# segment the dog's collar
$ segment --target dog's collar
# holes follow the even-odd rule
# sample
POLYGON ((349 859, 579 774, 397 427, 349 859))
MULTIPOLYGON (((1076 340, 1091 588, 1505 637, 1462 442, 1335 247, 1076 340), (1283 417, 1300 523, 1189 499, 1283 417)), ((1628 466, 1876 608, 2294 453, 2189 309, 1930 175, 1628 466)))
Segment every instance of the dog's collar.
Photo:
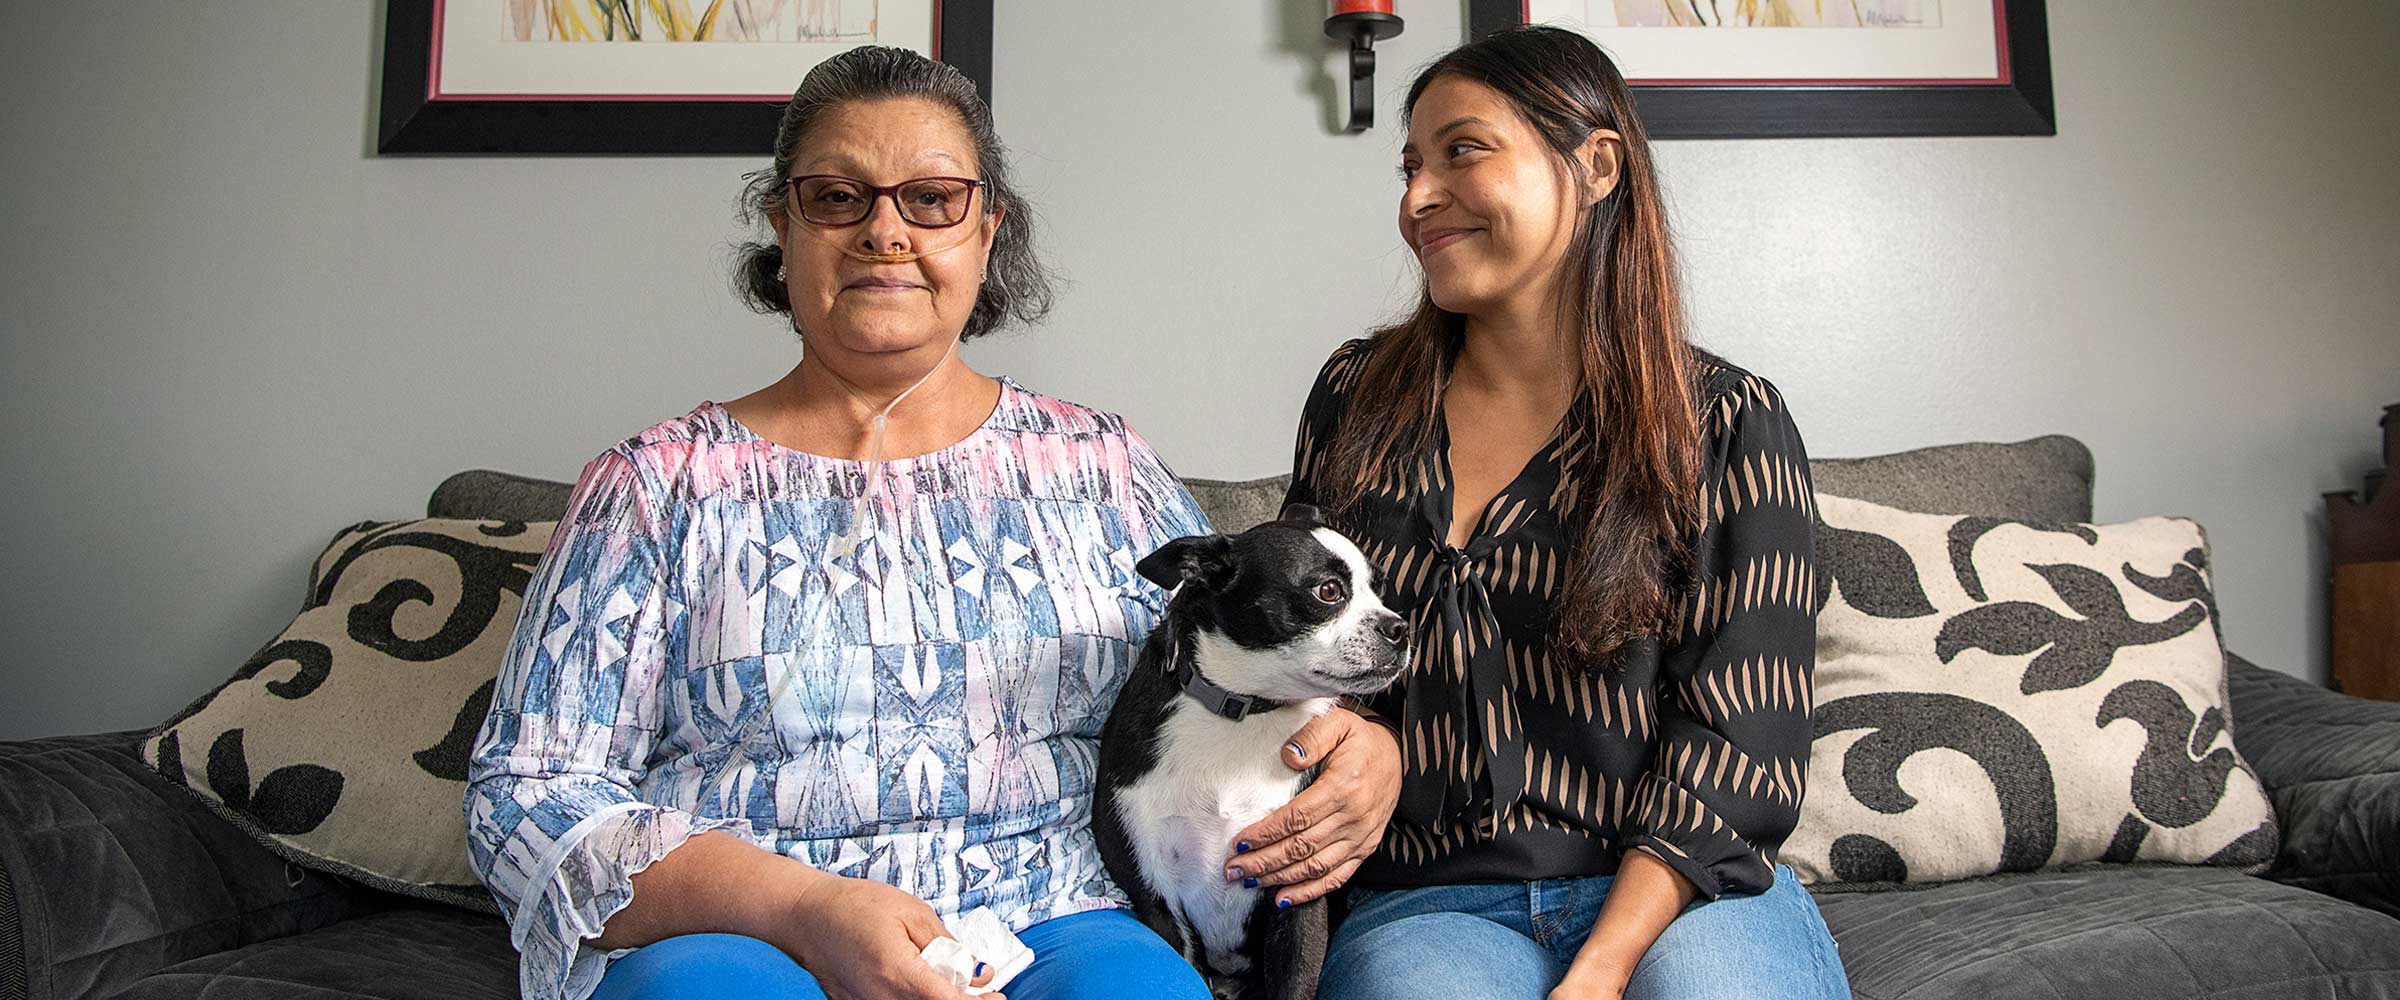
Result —
POLYGON ((1250 715, 1285 707, 1286 703, 1258 696, 1236 694, 1217 685, 1201 674, 1197 667, 1196 658, 1182 641, 1177 641, 1170 647, 1171 674, 1181 690, 1219 717, 1238 722, 1250 715))

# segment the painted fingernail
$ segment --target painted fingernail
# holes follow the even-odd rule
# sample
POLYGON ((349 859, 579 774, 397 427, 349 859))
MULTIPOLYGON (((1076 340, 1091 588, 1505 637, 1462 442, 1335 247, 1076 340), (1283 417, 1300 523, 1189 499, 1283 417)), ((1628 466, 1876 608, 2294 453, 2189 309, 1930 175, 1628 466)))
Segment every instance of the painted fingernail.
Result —
POLYGON ((1226 869, 1225 875, 1226 881, 1232 881, 1243 877, 1242 871, 1237 867, 1230 867, 1226 869))
POLYGON ((1237 851, 1246 853, 1251 850, 1251 843, 1245 840, 1237 843, 1237 851))
POLYGON ((979 961, 975 969, 974 976, 979 977, 984 975, 988 964, 979 961))
POLYGON ((1295 741, 1286 743, 1285 747, 1292 752, 1297 759, 1305 759, 1306 755, 1306 749, 1295 741))
POLYGON ((1245 888, 1256 888, 1259 884, 1258 880, 1254 877, 1246 877, 1242 880, 1245 888))
POLYGON ((1292 901, 1287 898, 1277 899, 1276 905, 1279 910, 1288 908, 1292 905, 1292 901))

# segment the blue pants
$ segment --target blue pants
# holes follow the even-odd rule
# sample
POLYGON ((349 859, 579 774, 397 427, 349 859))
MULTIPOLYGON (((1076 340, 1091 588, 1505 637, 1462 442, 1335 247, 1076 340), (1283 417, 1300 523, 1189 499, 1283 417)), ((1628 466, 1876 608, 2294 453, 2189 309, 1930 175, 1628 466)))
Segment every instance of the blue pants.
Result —
MULTIPOLYGON (((1321 1000, 1545 1000, 1590 934, 1613 878, 1593 877, 1522 883, 1450 885, 1384 892, 1353 890, 1353 911, 1334 937, 1320 986, 1321 1000)), ((1624 993, 1626 1000, 1745 1000, 1751 998, 1850 1000, 1850 993, 1835 945, 1812 900, 1789 868, 1779 866, 1775 886, 1762 895, 1696 902, 1674 920, 1642 959, 1624 993)))
MULTIPOLYGON (((1160 998, 1164 1000, 1208 1000, 1210 994, 1198 974, 1159 937, 1125 910, 1099 910, 1059 917, 1024 929, 1017 936, 1037 954, 1034 962, 1002 991, 1012 1000, 1102 1000, 1117 997, 1160 998)), ((824 1000, 826 995, 813 977, 778 948, 756 939, 732 934, 701 934, 673 937, 638 949, 608 966, 593 1000, 752 1000, 824 1000)))

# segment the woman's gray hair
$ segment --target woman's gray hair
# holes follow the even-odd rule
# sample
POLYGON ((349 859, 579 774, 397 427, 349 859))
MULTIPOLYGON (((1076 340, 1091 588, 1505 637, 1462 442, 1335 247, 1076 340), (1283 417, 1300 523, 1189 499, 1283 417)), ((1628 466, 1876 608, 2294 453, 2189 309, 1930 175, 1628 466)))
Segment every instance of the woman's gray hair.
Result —
MULTIPOLYGON (((974 144, 982 188, 979 196, 985 215, 1004 210, 1006 219, 994 238, 979 295, 960 338, 973 339, 1014 322, 1031 324, 1046 316, 1053 302, 1053 276, 1034 253, 1034 213, 1010 182, 1004 148, 996 133, 991 112, 971 81, 953 67, 899 47, 868 46, 851 49, 819 64, 806 75, 784 112, 775 138, 773 167, 746 174, 739 219, 754 226, 767 227, 775 213, 785 212, 790 190, 786 182, 799 146, 816 126, 847 103, 898 98, 920 98, 954 111, 974 144)), ((734 283, 742 299, 758 312, 790 314, 788 292, 778 272, 784 263, 780 246, 771 238, 763 242, 743 242, 738 248, 734 283)))

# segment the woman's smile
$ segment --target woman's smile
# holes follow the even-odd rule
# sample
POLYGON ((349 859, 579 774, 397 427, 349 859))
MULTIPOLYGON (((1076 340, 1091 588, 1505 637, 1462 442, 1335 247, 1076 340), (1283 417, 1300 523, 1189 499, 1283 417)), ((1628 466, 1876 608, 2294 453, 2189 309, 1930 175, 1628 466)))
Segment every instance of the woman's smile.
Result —
POLYGON ((1420 231, 1419 257, 1424 258, 1467 237, 1478 231, 1474 229, 1446 227, 1420 231))

